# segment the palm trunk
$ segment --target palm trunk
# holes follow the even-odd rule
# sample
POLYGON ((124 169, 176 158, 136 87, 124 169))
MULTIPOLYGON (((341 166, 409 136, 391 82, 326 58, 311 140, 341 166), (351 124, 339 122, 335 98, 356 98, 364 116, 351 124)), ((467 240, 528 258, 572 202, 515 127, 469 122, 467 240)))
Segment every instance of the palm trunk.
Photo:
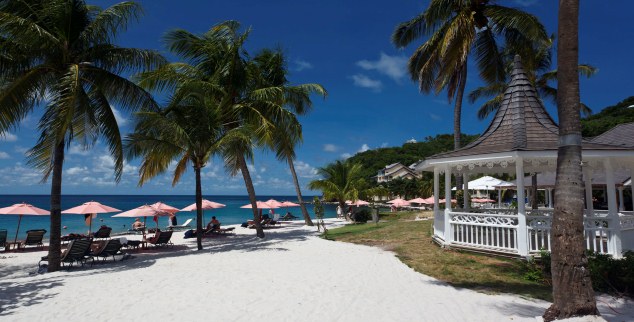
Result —
POLYGON ((51 211, 49 239, 48 262, 47 272, 54 272, 59 270, 61 264, 60 260, 61 256, 61 195, 62 173, 64 158, 64 149, 65 145, 63 140, 55 147, 54 154, 52 175, 51 196, 51 211))
MULTIPOLYGON (((458 88, 456 95, 456 99, 454 107, 454 149, 456 150, 461 147, 461 117, 462 103, 466 84, 467 72, 467 63, 465 62, 460 72, 460 78, 458 88)), ((459 175, 455 176, 457 190, 461 190, 463 186, 462 176, 459 175)))
POLYGON ((300 206, 305 222, 306 226, 314 226, 314 225, 306 208, 305 204, 303 203, 301 191, 294 165, 292 158, 288 157, 288 162, 293 179, 298 199, 298 204, 299 202, 300 206))
POLYGON ((581 161, 581 128, 579 110, 580 95, 577 69, 578 63, 578 20, 579 0, 559 0, 559 23, 558 36, 559 42, 557 56, 558 73, 557 78, 558 89, 557 102, 560 125, 556 183, 554 200, 555 204, 552 226, 552 255, 551 270, 553 285, 553 303, 544 314, 544 320, 549 321, 576 316, 599 314, 597 308, 588 267, 588 260, 585 254, 583 217, 584 203, 581 161))
POLYGON ((194 168, 196 180, 196 194, 195 199, 196 197, 197 219, 197 234, 196 232, 197 240, 197 250, 203 250, 202 244, 203 224, 202 222, 203 218, 202 199, 201 174, 201 169, 199 165, 195 165, 194 168))
POLYGON ((260 222, 261 220, 260 216, 258 212, 256 196, 254 188, 250 174, 245 161, 244 156, 240 155, 238 159, 239 166, 244 179, 246 188, 248 193, 253 212, 254 224, 256 231, 257 237, 264 238, 265 236, 263 229, 260 222))

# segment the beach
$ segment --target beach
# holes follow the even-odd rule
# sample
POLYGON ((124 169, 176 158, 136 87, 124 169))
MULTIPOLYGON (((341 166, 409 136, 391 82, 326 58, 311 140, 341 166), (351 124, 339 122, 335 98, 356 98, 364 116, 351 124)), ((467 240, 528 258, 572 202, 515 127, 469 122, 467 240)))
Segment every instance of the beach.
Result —
MULTIPOLYGON (((183 233, 173 233, 174 247, 130 252, 131 258, 125 260, 63 270, 55 273, 37 274, 37 263, 44 251, 7 252, 0 255, 0 320, 15 321, 84 321, 88 319, 102 321, 153 321, 206 319, 214 321, 520 321, 538 321, 550 303, 506 294, 486 294, 466 289, 460 289, 414 271, 402 263, 390 252, 380 248, 330 241, 319 238, 315 227, 305 227, 300 220, 283 224, 281 228, 267 229, 265 239, 257 239, 252 229, 236 227, 236 234, 204 239, 204 251, 196 251, 196 239, 183 239, 183 233)), ((602 316, 609 321, 634 321, 634 302, 602 295, 597 298, 602 316)), ((329 219, 326 224, 332 228, 343 224, 341 220, 329 219)), ((433 244, 420 247, 438 247, 433 244)), ((139 239, 138 235, 127 239, 139 239)))

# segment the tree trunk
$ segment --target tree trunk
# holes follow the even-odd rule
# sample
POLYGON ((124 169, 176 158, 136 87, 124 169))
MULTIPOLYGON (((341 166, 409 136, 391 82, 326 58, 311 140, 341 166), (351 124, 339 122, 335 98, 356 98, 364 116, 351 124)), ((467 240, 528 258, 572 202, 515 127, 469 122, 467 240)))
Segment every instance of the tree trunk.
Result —
MULTIPOLYGON (((466 84, 467 72, 467 63, 465 62, 460 72, 460 78, 459 83, 458 90, 456 94, 456 100, 454 106, 454 149, 456 150, 461 147, 461 114, 463 98, 466 84)), ((456 184, 456 189, 459 190, 463 189, 463 183, 462 176, 455 176, 456 184)))
POLYGON ((64 151, 65 145, 63 139, 55 148, 54 152, 52 176, 51 195, 51 207, 50 209, 51 213, 49 238, 48 265, 47 272, 54 272, 59 270, 61 265, 60 259, 61 257, 61 196, 62 174, 64 158, 64 151))
POLYGON ((245 161, 244 156, 240 155, 238 158, 239 166, 244 179, 246 188, 248 193, 253 212, 254 224, 256 231, 257 237, 264 238, 265 236, 263 229, 261 225, 261 219, 258 211, 255 191, 249 171, 245 161))
POLYGON ((588 260, 585 254, 583 217, 584 203, 581 161, 581 129, 579 107, 580 98, 577 68, 578 64, 578 16, 579 4, 578 0, 559 0, 559 18, 557 62, 558 68, 557 82, 558 86, 557 101, 559 120, 559 141, 556 182, 554 199, 555 203, 552 227, 552 256, 551 269, 553 284, 553 303, 544 314, 544 320, 548 321, 586 315, 598 315, 588 265, 588 260))
POLYGON ((532 191, 531 194, 531 203, 532 209, 536 210, 538 209, 538 205, 537 190, 538 192, 537 185, 537 175, 536 173, 531 176, 532 185, 531 186, 532 191))
POLYGON ((288 162, 293 179, 298 199, 300 206, 305 222, 306 226, 314 226, 314 225, 306 208, 305 204, 303 203, 301 191, 294 165, 292 158, 288 157, 288 162))
POLYGON ((346 220, 346 221, 350 221, 351 219, 349 214, 348 216, 348 212, 346 208, 345 200, 338 200, 340 206, 342 210, 342 214, 343 213, 346 220))
POLYGON ((197 221, 197 228, 196 232, 197 244, 197 249, 201 250, 203 249, 202 245, 203 225, 202 221, 203 219, 202 198, 201 175, 201 168, 199 165, 195 165, 194 168, 196 180, 196 195, 197 221))

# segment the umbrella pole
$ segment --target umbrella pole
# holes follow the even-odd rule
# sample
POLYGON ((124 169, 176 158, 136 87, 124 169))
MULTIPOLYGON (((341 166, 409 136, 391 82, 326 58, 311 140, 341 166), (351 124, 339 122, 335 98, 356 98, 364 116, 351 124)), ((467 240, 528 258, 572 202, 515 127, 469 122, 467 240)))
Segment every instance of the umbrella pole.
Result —
POLYGON ((18 226, 17 224, 16 235, 14 241, 14 243, 17 243, 17 239, 20 226, 22 215, 19 215, 18 226))
POLYGON ((142 230, 143 234, 142 240, 145 241, 146 239, 146 218, 148 217, 144 217, 144 221, 143 232, 142 230))
POLYGON ((92 232, 92 226, 93 214, 88 214, 90 215, 89 220, 90 218, 89 225, 89 229, 88 236, 89 234, 89 237, 92 232))

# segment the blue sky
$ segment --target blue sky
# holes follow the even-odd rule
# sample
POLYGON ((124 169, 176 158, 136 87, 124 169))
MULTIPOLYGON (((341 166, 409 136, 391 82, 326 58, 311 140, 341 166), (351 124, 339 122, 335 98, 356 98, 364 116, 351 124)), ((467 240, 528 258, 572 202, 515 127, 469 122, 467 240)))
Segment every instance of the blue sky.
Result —
MULTIPOLYGON (((405 69, 406 61, 416 46, 397 51, 390 42, 390 36, 396 24, 410 19, 426 8, 428 1, 412 0, 377 1, 373 0, 325 0, 317 2, 290 0, 179 1, 147 0, 141 1, 145 15, 118 39, 121 46, 163 50, 159 37, 168 30, 182 28, 199 34, 223 20, 237 20, 253 29, 246 47, 252 52, 265 47, 281 47, 288 54, 292 83, 316 82, 325 86, 329 93, 328 99, 314 97, 315 111, 302 119, 305 141, 297 152, 296 166, 302 185, 315 178, 317 167, 364 150, 387 146, 400 146, 405 140, 452 132, 452 106, 447 104, 446 95, 427 95, 419 93, 417 85, 410 81, 405 69)), ((614 0, 607 5, 600 1, 581 1, 580 32, 580 63, 589 63, 599 68, 599 74, 581 82, 582 100, 596 111, 634 94, 631 78, 634 73, 632 59, 634 32, 630 15, 634 8, 634 1, 614 0)), ((67 153, 63 181, 63 194, 189 194, 194 192, 193 172, 188 172, 176 187, 172 187, 169 175, 156 178, 141 188, 137 187, 138 160, 126 165, 122 181, 118 185, 114 182, 111 159, 99 143, 93 150, 84 151, 73 145, 67 153)), ((36 128, 39 112, 27 118, 18 130, 7 133, 0 140, 0 194, 48 194, 51 185, 39 183, 40 175, 25 165, 24 152, 33 146, 38 135, 36 128)), ((294 194, 288 167, 277 161, 272 153, 258 152, 251 167, 257 194, 294 194)), ((207 195, 246 195, 241 175, 231 178, 224 171, 221 163, 216 160, 203 170, 203 193, 207 195)), ((557 1, 505 0, 497 3, 522 9, 537 15, 550 33, 556 33, 557 1)), ((476 119, 477 104, 465 102, 463 109, 463 131, 470 134, 481 133, 490 122, 476 119)), ((119 112, 120 125, 123 133, 128 133, 134 128, 129 116, 119 112)), ((482 84, 473 71, 468 78, 467 91, 482 84)), ((119 1, 88 1, 104 7, 119 1)), ((547 101, 548 111, 556 118, 556 109, 547 101)))

